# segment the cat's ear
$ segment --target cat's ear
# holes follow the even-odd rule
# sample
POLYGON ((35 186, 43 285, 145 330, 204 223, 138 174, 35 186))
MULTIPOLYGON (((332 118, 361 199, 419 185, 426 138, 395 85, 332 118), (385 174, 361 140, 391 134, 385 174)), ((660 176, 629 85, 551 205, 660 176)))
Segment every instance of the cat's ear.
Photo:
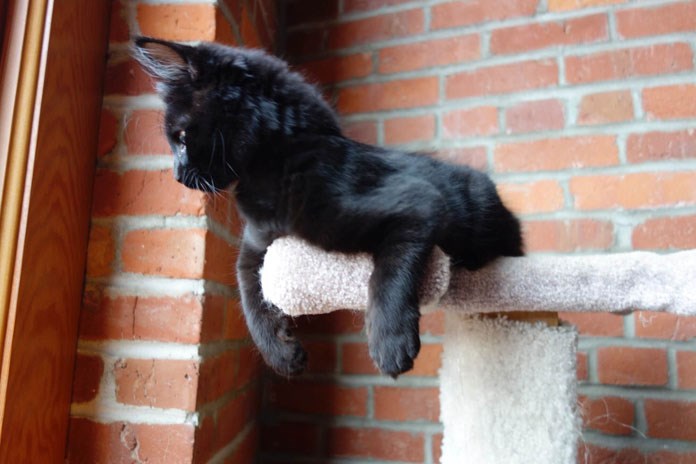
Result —
POLYGON ((192 62, 194 48, 189 46, 163 40, 146 37, 137 37, 134 41, 134 56, 147 72, 165 86, 190 81, 196 79, 197 71, 192 62))

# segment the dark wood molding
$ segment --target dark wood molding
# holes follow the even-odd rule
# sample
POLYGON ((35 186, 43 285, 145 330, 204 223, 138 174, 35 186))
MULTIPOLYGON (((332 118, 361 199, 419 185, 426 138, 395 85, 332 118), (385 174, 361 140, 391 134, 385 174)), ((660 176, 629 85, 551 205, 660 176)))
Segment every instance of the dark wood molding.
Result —
MULTIPOLYGON (((0 302, 3 319, 2 370, 0 378, 0 462, 64 463, 78 322, 83 286, 92 192, 108 34, 109 0, 43 0, 11 1, 9 28, 25 28, 23 36, 7 33, 11 40, 4 44, 19 61, 19 68, 9 68, 10 72, 18 72, 11 118, 2 119, 3 124, 9 123, 5 161, 7 167, 2 186, 2 234, 0 258, 0 302), (26 7, 23 25, 20 10, 26 7)), ((12 87, 6 89, 3 74, 3 97, 11 98, 12 87)))

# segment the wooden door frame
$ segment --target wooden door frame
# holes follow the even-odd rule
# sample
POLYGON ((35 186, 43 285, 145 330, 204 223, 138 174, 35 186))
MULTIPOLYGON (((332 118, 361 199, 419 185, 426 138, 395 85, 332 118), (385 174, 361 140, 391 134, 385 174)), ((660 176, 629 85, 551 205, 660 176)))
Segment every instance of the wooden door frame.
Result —
POLYGON ((92 191, 108 34, 109 0, 6 0, 7 20, 3 31, 0 67, 0 166, 0 352, 2 363, 0 373, 0 462, 64 462, 79 314, 83 287, 92 191))

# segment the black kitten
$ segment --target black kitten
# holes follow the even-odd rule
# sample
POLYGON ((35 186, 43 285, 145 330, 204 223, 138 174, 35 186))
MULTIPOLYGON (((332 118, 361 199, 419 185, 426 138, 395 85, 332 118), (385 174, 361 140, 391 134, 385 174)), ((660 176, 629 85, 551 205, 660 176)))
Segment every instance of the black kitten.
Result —
POLYGON ((306 365, 306 353, 291 332, 289 318, 263 299, 258 274, 268 245, 278 236, 296 235, 326 250, 372 253, 376 267, 369 281, 369 303, 365 318, 371 358, 383 373, 395 376, 411 369, 420 348, 418 287, 428 255, 436 244, 451 256, 453 263, 474 270, 499 256, 521 256, 522 244, 518 220, 503 206, 492 181, 484 174, 465 167, 445 164, 425 156, 361 144, 343 136, 335 114, 318 91, 282 61, 259 51, 205 43, 194 47, 148 38, 135 40, 137 60, 158 80, 158 90, 166 104, 165 129, 174 154, 175 178, 189 187, 212 192, 236 183, 237 206, 246 222, 237 267, 243 309, 252 338, 266 361, 277 373, 288 376, 300 373, 306 365))

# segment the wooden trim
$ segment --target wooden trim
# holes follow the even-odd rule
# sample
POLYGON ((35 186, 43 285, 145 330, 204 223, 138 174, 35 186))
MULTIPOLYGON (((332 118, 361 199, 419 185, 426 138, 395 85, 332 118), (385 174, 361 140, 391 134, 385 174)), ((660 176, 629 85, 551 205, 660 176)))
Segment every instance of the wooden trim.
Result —
POLYGON ((83 286, 90 210, 107 43, 109 0, 11 0, 8 42, 3 44, 2 93, 3 116, 1 130, 7 134, 0 142, 4 155, 0 160, 7 168, 2 179, 0 225, 0 315, 2 325, 2 363, 0 375, 0 462, 64 463, 79 313, 83 286))
MULTIPOLYGON (((36 0, 26 4, 15 2, 11 5, 13 16, 8 29, 10 40, 4 47, 8 52, 8 59, 3 65, 2 108, 7 108, 7 119, 2 121, 3 145, 2 161, 5 169, 1 187, 2 191, 0 215, 0 309, 0 343, 0 357, 2 353, 9 314, 8 313, 18 242, 25 181, 27 176, 27 171, 36 99, 39 92, 39 74, 41 62, 41 54, 48 4, 48 0, 36 0)), ((0 384, 0 395, 4 385, 0 384)))

